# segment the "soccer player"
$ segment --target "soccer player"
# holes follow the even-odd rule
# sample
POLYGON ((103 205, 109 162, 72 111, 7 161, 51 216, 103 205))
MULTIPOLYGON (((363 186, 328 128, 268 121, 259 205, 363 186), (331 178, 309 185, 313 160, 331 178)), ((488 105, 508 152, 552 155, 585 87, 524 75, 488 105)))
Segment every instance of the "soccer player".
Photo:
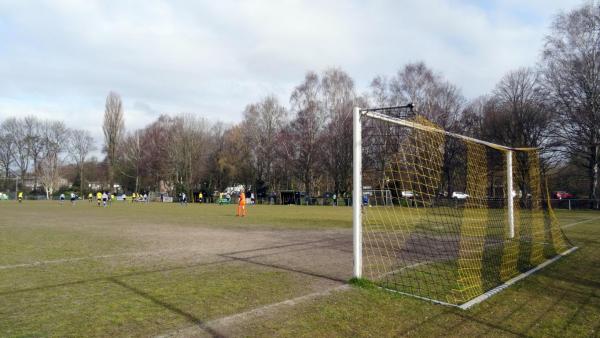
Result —
POLYGON ((18 202, 21 203, 22 203, 23 199, 23 192, 19 192, 18 195, 18 202))
POLYGON ((88 195, 88 200, 91 205, 93 198, 93 194, 90 192, 88 195))
POLYGON ((96 195, 97 199, 97 205, 100 206, 101 206, 102 194, 102 192, 98 191, 96 195))
POLYGON ((183 193, 182 191, 181 196, 181 205, 183 206, 187 206, 187 196, 184 191, 183 193))
POLYGON ((203 194, 201 191, 198 196, 199 198, 199 203, 202 203, 203 201, 203 194))
POLYGON ((74 205, 76 200, 77 196, 75 193, 71 192, 70 195, 71 206, 72 205, 74 205))
POLYGON ((108 195, 105 191, 102 195, 103 208, 104 207, 108 206, 107 205, 108 197, 108 195))
POLYGON ((65 197, 64 193, 61 193, 59 199, 60 197, 60 204, 63 204, 65 199, 65 197))
POLYGON ((236 216, 239 216, 244 217, 246 214, 246 203, 245 192, 242 190, 240 193, 239 198, 239 202, 238 204, 236 216))

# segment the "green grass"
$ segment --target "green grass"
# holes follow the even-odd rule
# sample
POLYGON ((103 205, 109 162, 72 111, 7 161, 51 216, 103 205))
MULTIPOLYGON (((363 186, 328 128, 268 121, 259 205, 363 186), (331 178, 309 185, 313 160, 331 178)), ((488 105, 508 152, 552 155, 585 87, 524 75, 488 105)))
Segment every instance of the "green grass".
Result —
MULTIPOLYGON (((247 323, 236 332, 252 332, 252 336, 317 336, 321 337, 340 336, 382 337, 413 336, 439 336, 466 337, 479 336, 592 337, 600 335, 600 219, 574 226, 566 229, 567 234, 581 249, 467 311, 445 306, 436 305, 409 297, 384 291, 363 280, 353 281, 354 288, 314 302, 303 304, 279 313, 266 320, 247 323)), ((562 225, 600 217, 600 213, 588 211, 557 211, 562 225)))
MULTIPOLYGON (((233 259, 220 253, 241 251, 240 257, 259 256, 267 251, 246 252, 247 248, 276 248, 278 243, 302 242, 308 234, 350 233, 352 211, 347 207, 250 206, 246 218, 235 218, 235 206, 158 204, 142 205, 117 204, 107 209, 94 207, 84 202, 75 207, 46 202, 28 202, 18 205, 11 201, 1 201, 0 206, 0 337, 87 336, 151 336, 167 333, 194 325, 202 328, 210 321, 332 287, 335 283, 313 274, 262 264, 233 259), (155 251, 154 255, 127 255, 155 251)), ((371 337, 407 335, 424 336, 598 336, 600 321, 600 219, 567 228, 567 235, 581 249, 468 311, 433 304, 381 290, 366 280, 353 281, 352 289, 262 314, 258 317, 233 324, 223 332, 236 336, 364 336, 371 337)), ((562 225, 600 217, 600 213, 589 211, 558 211, 562 225)), ((315 249, 289 252, 284 260, 293 260, 315 249)), ((205 328, 204 335, 218 334, 205 328)), ((311 260, 306 265, 319 263, 311 260)))

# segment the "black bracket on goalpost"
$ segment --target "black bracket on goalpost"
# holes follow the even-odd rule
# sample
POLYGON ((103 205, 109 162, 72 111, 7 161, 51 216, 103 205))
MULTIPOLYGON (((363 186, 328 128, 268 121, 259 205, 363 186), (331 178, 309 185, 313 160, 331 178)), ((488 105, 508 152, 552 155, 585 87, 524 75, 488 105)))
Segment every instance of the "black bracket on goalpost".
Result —
POLYGON ((361 109, 361 113, 372 112, 379 112, 392 117, 403 119, 407 119, 411 118, 415 116, 414 107, 414 103, 410 103, 402 106, 396 106, 376 108, 365 109, 361 109))

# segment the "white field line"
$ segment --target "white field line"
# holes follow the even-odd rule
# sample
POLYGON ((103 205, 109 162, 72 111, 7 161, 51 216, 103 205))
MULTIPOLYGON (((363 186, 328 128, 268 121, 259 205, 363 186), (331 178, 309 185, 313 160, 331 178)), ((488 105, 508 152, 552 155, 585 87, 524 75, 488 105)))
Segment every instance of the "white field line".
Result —
POLYGON ((427 264, 432 263, 434 263, 430 261, 423 261, 425 262, 416 263, 403 267, 399 269, 393 270, 385 273, 380 276, 382 277, 386 277, 386 276, 401 272, 405 270, 413 268, 427 264))
POLYGON ((210 327, 231 325, 231 324, 244 319, 248 319, 263 315, 266 313, 277 310, 283 307, 292 307, 298 304, 317 298, 327 296, 335 292, 350 289, 349 285, 345 284, 329 289, 309 294, 280 302, 259 307, 254 309, 207 322, 210 327))
POLYGON ((593 218, 585 220, 572 223, 568 224, 565 225, 560 228, 566 229, 564 228, 569 228, 576 225, 587 222, 600 219, 600 217, 596 217, 594 218, 593 218))
MULTIPOLYGON (((350 285, 345 284, 336 287, 294 298, 283 301, 262 306, 243 312, 209 321, 206 323, 206 327, 217 330, 220 328, 224 328, 245 320, 250 320, 269 313, 275 313, 283 308, 290 307, 318 298, 330 295, 335 292, 342 291, 350 289, 350 285)), ((200 326, 194 325, 167 333, 162 335, 156 336, 156 338, 177 337, 181 337, 192 336, 203 330, 200 326)))
POLYGON ((137 252, 121 253, 101 255, 93 256, 79 257, 59 259, 53 260, 39 261, 28 263, 17 264, 11 265, 0 265, 0 270, 19 268, 33 267, 43 265, 57 264, 64 263, 75 262, 85 260, 89 260, 109 258, 125 256, 124 257, 130 256, 134 257, 149 256, 161 254, 166 253, 182 251, 195 251, 191 248, 178 248, 176 249, 168 249, 152 251, 137 252))

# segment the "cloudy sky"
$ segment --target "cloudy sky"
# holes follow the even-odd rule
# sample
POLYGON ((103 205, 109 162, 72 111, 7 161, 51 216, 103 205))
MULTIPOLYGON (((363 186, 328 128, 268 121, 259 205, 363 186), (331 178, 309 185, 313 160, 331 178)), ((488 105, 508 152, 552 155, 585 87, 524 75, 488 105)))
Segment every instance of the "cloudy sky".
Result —
POLYGON ((104 100, 110 90, 116 91, 123 96, 127 129, 138 128, 149 123, 161 113, 188 112, 228 122, 239 121, 245 105, 273 93, 287 105, 291 89, 300 82, 307 70, 321 71, 330 66, 339 66, 353 77, 359 90, 364 91, 375 74, 392 75, 406 63, 421 60, 459 86, 469 99, 490 91, 504 73, 521 66, 533 66, 538 58, 544 37, 554 16, 562 10, 568 10, 581 4, 580 0, 480 0, 362 1, 358 0, 322 1, 256 1, 252 0, 166 1, 154 0, 124 1, 0 0, 0 117, 34 115, 65 120, 69 126, 89 129, 100 139, 104 100))

